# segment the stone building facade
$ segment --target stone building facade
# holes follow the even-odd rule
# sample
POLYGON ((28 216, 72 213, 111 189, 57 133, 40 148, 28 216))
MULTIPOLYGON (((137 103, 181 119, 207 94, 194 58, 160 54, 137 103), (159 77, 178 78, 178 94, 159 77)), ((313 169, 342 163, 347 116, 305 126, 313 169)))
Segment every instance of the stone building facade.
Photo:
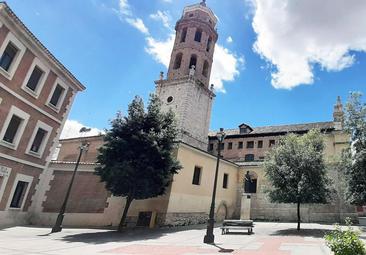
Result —
MULTIPOLYGON (((9 148, 9 144, 0 141, 0 225, 17 220, 22 216, 22 222, 36 224, 53 225, 71 178, 79 152, 81 143, 89 142, 89 148, 82 156, 81 161, 70 196, 63 224, 67 226, 117 226, 126 202, 124 198, 112 196, 94 173, 98 148, 103 145, 103 136, 61 140, 58 146, 56 142, 76 92, 85 88, 45 50, 24 28, 10 11, 6 5, 2 5, 0 20, 3 24, 0 28, 0 53, 7 47, 6 40, 10 30, 19 41, 24 43, 24 56, 18 60, 13 80, 2 76, 3 71, 0 67, 0 120, 11 119, 13 113, 23 116, 22 139, 15 139, 17 145, 16 149, 9 148), (48 135, 47 143, 42 144, 42 155, 38 157, 31 152, 37 131, 38 120, 48 125, 50 130, 42 124, 48 135), (44 86, 36 90, 39 96, 35 95, 25 87, 32 76, 35 65, 46 72, 44 86), (58 84, 65 84, 64 98, 57 109, 49 105, 58 84), (24 191, 18 196, 21 203, 20 208, 9 208, 20 181, 24 191), (58 155, 48 164, 50 153, 57 145, 58 155), (20 84, 26 84, 20 88, 16 86, 20 84)), ((216 167, 217 143, 214 132, 208 133, 212 103, 215 96, 209 82, 215 44, 217 40, 216 24, 218 20, 203 0, 198 4, 186 7, 181 18, 176 24, 176 37, 167 77, 161 74, 160 80, 156 81, 156 93, 163 103, 162 107, 164 111, 171 109, 176 113, 180 134, 174 154, 183 167, 175 176, 165 195, 150 199, 133 201, 128 214, 128 226, 181 225, 206 223, 210 206, 216 167)), ((276 145, 281 137, 289 132, 303 134, 314 128, 320 128, 325 134, 326 149, 325 154, 328 165, 348 144, 348 137, 342 130, 343 113, 340 98, 334 108, 334 121, 291 125, 258 127, 254 128, 247 124, 242 124, 236 129, 226 130, 227 136, 223 145, 218 176, 215 215, 217 221, 227 218, 250 218, 260 220, 276 220, 291 221, 296 219, 296 207, 290 204, 271 204, 264 191, 269 184, 263 169, 263 161, 267 151, 276 145), (243 186, 244 176, 248 171, 253 181, 249 193, 244 193, 243 186)), ((347 216, 356 217, 355 207, 347 205, 339 196, 335 196, 331 204, 323 205, 307 205, 302 207, 303 220, 335 222, 347 216)), ((9 125, 0 122, 1 136, 2 140, 9 125)), ((332 178, 338 184, 339 177, 337 172, 331 171, 332 178)), ((335 186, 342 194, 342 186, 335 186)))
POLYGON ((26 223, 33 209, 37 207, 38 199, 37 192, 42 184, 42 180, 49 162, 51 153, 58 143, 58 139, 76 94, 86 88, 57 60, 27 28, 13 12, 5 2, 0 2, 0 9, 0 225, 20 224, 26 223))
MULTIPOLYGON (((341 155, 342 150, 349 146, 349 137, 343 130, 343 107, 340 98, 338 97, 333 113, 333 121, 323 122, 274 126, 255 127, 253 128, 246 124, 242 124, 236 129, 232 129, 226 130, 226 138, 221 148, 223 158, 232 161, 239 165, 239 175, 238 183, 242 184, 238 189, 238 195, 243 194, 242 199, 237 201, 237 208, 236 215, 238 215, 243 208, 242 202, 246 204, 245 210, 251 219, 260 220, 296 221, 296 206, 292 204, 279 204, 270 202, 265 192, 270 184, 266 178, 263 166, 263 162, 267 153, 276 145, 283 136, 289 133, 293 133, 301 135, 312 129, 319 129, 324 134, 325 140, 325 148, 324 157, 329 170, 329 176, 333 181, 334 187, 338 193, 333 196, 329 204, 321 205, 309 204, 303 205, 301 210, 303 217, 303 221, 312 222, 312 221, 335 222, 343 220, 346 217, 356 218, 356 214, 355 207, 348 204, 342 199, 344 191, 341 182, 341 175, 332 167, 335 159, 341 155), (254 186, 249 194, 244 194, 243 185, 244 175, 249 171, 254 186)), ((214 131, 209 134, 209 142, 208 151, 215 155, 217 154, 217 144, 214 131)))
MULTIPOLYGON (((215 96, 209 82, 214 47, 217 37, 215 16, 204 2, 186 7, 181 18, 176 25, 176 37, 167 77, 162 76, 156 83, 156 92, 162 101, 163 110, 172 109, 176 114, 180 131, 180 136, 174 154, 183 166, 179 173, 173 176, 173 181, 165 195, 150 199, 133 201, 128 214, 128 226, 181 225, 203 223, 207 222, 211 199, 216 165, 217 143, 214 132, 208 133, 212 102, 215 96)), ((296 207, 290 204, 274 204, 269 201, 264 191, 269 184, 263 169, 263 160, 267 152, 278 143, 280 138, 290 132, 303 134, 314 128, 320 129, 325 133, 326 159, 329 164, 348 144, 348 137, 342 130, 343 113, 340 98, 334 108, 334 121, 278 126, 270 126, 253 128, 246 124, 242 124, 236 129, 226 130, 227 136, 224 142, 218 177, 215 214, 217 221, 227 218, 250 218, 258 220, 278 220, 289 221, 296 220, 296 207), (243 186, 244 176, 248 171, 253 181, 249 193, 244 193, 243 186)), ((82 142, 90 143, 88 151, 83 155, 70 197, 64 220, 64 225, 75 226, 118 226, 125 202, 125 198, 115 197, 105 190, 104 185, 93 172, 96 166, 97 147, 103 146, 103 136, 61 140, 58 156, 49 166, 47 173, 43 180, 42 192, 38 193, 39 207, 31 219, 32 224, 52 225, 57 217, 58 207, 68 186, 82 142)), ((323 205, 307 205, 302 207, 303 220, 333 222, 342 220, 346 216, 356 217, 355 208, 346 204, 339 196, 335 196, 331 204, 323 205)), ((338 185, 339 174, 333 170, 332 177, 338 185)), ((335 186, 341 194, 341 186, 335 186)))

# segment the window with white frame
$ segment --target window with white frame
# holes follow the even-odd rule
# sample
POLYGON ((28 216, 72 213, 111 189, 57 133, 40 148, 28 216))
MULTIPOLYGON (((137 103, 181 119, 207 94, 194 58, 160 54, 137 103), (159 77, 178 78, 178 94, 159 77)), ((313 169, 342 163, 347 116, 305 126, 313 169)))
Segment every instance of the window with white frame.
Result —
POLYGON ((47 144, 50 135, 52 131, 52 127, 40 121, 38 121, 36 126, 34 130, 27 148, 27 153, 38 157, 41 157, 47 144))
POLYGON ((49 94, 48 105, 52 108, 57 110, 58 111, 62 105, 62 104, 67 92, 67 86, 62 82, 58 79, 56 79, 53 89, 50 95, 49 94))
POLYGON ((9 147, 13 149, 16 149, 19 143, 21 137, 23 133, 30 116, 30 115, 26 113, 18 108, 14 106, 12 106, 5 121, 0 134, 1 144, 7 147, 9 147))
POLYGON ((29 69, 22 86, 23 90, 24 90, 33 96, 38 97, 42 89, 47 77, 50 70, 37 58, 35 57, 31 66, 29 69))
POLYGON ((8 198, 10 198, 8 201, 7 209, 17 209, 21 210, 24 207, 27 196, 28 196, 29 190, 33 180, 33 177, 31 176, 21 174, 17 174, 10 194, 12 195, 8 198))
POLYGON ((12 169, 4 166, 2 165, 0 165, 0 202, 2 198, 5 191, 5 188, 7 184, 10 174, 12 169))
POLYGON ((17 47, 12 44, 14 43, 9 42, 1 56, 0 61, 0 67, 4 69, 6 71, 8 71, 11 65, 15 59, 18 52, 19 51, 17 47))
POLYGON ((24 45, 10 32, 9 32, 3 43, 0 48, 0 73, 1 73, 7 78, 11 80, 13 76, 20 62, 20 61, 24 54, 26 49, 24 45))

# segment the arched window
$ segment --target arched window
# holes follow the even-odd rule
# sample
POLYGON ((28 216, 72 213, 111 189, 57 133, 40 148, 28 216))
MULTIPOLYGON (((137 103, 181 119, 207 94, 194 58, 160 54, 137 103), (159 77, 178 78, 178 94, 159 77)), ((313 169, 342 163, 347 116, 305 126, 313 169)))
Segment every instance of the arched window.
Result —
POLYGON ((195 35, 195 39, 193 39, 197 42, 201 42, 202 34, 202 30, 201 29, 197 29, 195 35))
POLYGON ((203 67, 203 71, 202 72, 203 76, 207 77, 208 75, 208 73, 209 65, 207 61, 205 61, 203 67))
POLYGON ((210 37, 209 37, 207 42, 206 51, 209 52, 211 47, 212 42, 212 38, 210 37))
POLYGON ((180 68, 183 54, 182 53, 178 53, 176 56, 174 63, 174 65, 173 69, 178 69, 180 68))
POLYGON ((180 43, 185 42, 187 34, 187 28, 185 28, 182 30, 181 37, 181 38, 180 42, 182 42, 180 43))
POLYGON ((196 55, 192 55, 190 60, 189 69, 193 66, 195 66, 196 68, 197 60, 197 56, 196 55))

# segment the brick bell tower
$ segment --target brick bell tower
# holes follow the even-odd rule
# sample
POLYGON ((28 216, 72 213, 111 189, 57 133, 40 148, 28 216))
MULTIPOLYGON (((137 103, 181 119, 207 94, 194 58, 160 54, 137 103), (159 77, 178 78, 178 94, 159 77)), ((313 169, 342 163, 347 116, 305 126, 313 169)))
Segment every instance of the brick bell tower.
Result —
POLYGON ((201 3, 185 7, 181 19, 175 24, 176 36, 174 45, 171 56, 167 78, 166 80, 161 72, 160 80, 155 81, 156 87, 156 92, 163 104, 162 107, 164 111, 170 108, 175 112, 178 123, 179 133, 179 139, 184 142, 207 151, 209 125, 213 98, 215 97, 213 90, 213 85, 209 85, 215 45, 218 38, 216 27, 217 19, 211 9, 206 6, 206 1, 202 1, 201 3))

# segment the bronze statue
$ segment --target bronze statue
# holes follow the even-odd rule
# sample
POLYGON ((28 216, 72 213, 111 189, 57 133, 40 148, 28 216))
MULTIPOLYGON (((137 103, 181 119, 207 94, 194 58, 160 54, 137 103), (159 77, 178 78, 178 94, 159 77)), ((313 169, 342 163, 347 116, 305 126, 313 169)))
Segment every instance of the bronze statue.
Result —
POLYGON ((247 171, 247 172, 244 179, 244 192, 246 193, 250 193, 250 188, 252 181, 251 177, 249 173, 249 171, 247 171))

